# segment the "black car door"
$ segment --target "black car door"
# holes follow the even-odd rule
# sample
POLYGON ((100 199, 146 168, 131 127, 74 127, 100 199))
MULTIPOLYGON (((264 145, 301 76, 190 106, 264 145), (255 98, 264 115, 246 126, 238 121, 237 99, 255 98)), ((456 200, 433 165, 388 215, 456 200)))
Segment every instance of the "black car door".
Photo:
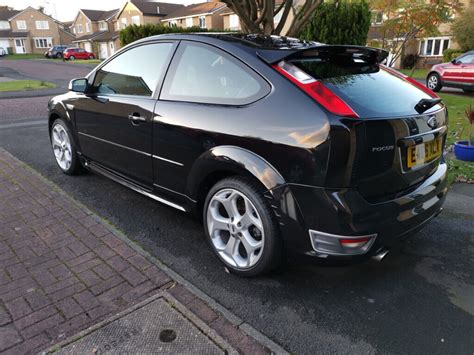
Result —
POLYGON ((152 156, 152 122, 157 90, 161 85, 162 79, 174 50, 175 44, 171 42, 156 42, 133 47, 122 53, 103 66, 95 73, 91 87, 87 94, 78 99, 74 104, 75 120, 82 152, 87 158, 128 178, 146 187, 151 188, 153 181, 152 156))

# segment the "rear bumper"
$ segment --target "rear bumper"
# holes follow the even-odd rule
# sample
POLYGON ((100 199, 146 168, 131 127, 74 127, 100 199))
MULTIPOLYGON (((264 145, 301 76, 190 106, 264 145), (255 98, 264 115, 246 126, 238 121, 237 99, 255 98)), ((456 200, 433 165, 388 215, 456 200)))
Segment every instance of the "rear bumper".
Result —
POLYGON ((447 164, 441 163, 435 172, 415 190, 399 198, 379 203, 370 203, 360 195, 356 189, 329 189, 297 185, 288 185, 292 195, 298 207, 300 217, 299 230, 288 228, 282 230, 287 247, 298 253, 314 256, 332 257, 336 258, 362 256, 372 256, 382 249, 390 248, 400 241, 405 236, 415 232, 421 228, 441 211, 447 192, 447 164), (337 239, 373 236, 373 240, 368 247, 358 252, 342 253, 335 250, 323 253, 315 247, 314 238, 310 238, 310 230, 322 233, 326 243, 338 243, 337 239))

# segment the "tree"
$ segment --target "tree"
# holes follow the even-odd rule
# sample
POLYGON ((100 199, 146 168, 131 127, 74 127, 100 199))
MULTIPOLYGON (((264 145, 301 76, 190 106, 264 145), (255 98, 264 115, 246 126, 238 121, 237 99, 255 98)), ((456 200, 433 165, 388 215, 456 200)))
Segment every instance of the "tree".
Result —
POLYGON ((351 2, 327 2, 320 5, 313 14, 310 22, 303 31, 301 37, 307 40, 312 40, 328 44, 366 45, 368 33, 371 21, 371 13, 367 2, 363 1, 351 2))
POLYGON ((273 34, 277 35, 280 34, 289 17, 291 11, 295 12, 286 35, 295 37, 299 35, 301 31, 311 19, 314 12, 321 4, 324 0, 305 0, 299 5, 293 8, 293 0, 284 0, 280 3, 276 4, 275 0, 222 0, 240 19, 241 26, 243 31, 249 33, 253 33, 269 35, 273 34), (282 16, 275 27, 275 19, 277 15, 282 16))
POLYGON ((459 45, 463 51, 466 51, 474 49, 474 7, 471 7, 462 13, 455 21, 452 26, 454 38, 459 45))
POLYGON ((390 61, 389 65, 393 65, 403 53, 407 45, 413 42, 416 38, 439 34, 438 26, 443 23, 452 22, 453 14, 461 10, 462 6, 459 0, 437 0, 428 2, 423 0, 371 0, 370 5, 371 9, 383 11, 384 21, 381 27, 382 36, 381 41, 381 47, 392 53, 392 57, 390 61))

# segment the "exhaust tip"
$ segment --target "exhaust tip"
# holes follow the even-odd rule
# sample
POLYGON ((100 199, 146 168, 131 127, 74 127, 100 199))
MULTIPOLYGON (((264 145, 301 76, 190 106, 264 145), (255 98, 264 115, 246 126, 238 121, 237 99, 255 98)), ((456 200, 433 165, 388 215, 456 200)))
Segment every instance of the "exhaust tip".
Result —
POLYGON ((389 252, 389 250, 387 249, 381 249, 376 255, 372 256, 372 259, 378 262, 381 262, 389 252))

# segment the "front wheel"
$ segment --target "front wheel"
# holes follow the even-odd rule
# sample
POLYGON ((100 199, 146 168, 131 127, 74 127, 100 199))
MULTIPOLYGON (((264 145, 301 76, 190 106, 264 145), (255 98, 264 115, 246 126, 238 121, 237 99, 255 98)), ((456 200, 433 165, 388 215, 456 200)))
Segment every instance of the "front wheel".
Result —
POLYGON ((72 143, 71 134, 65 122, 61 119, 55 119, 51 128, 51 144, 56 161, 60 169, 67 175, 77 175, 84 171, 84 169, 81 164, 77 155, 76 149, 72 143))
POLYGON ((69 57, 69 61, 70 60, 74 61, 75 60, 75 56, 70 55, 72 56, 69 57))
POLYGON ((232 177, 220 181, 209 191, 204 207, 203 216, 206 235, 210 245, 217 257, 225 264, 229 271, 242 276, 251 277, 266 273, 276 268, 282 261, 281 241, 278 231, 278 226, 270 207, 256 183, 249 179, 238 177, 232 177))
POLYGON ((426 82, 426 86, 431 90, 435 92, 437 92, 441 90, 442 86, 440 78, 438 74, 436 73, 431 73, 427 78, 426 82))

